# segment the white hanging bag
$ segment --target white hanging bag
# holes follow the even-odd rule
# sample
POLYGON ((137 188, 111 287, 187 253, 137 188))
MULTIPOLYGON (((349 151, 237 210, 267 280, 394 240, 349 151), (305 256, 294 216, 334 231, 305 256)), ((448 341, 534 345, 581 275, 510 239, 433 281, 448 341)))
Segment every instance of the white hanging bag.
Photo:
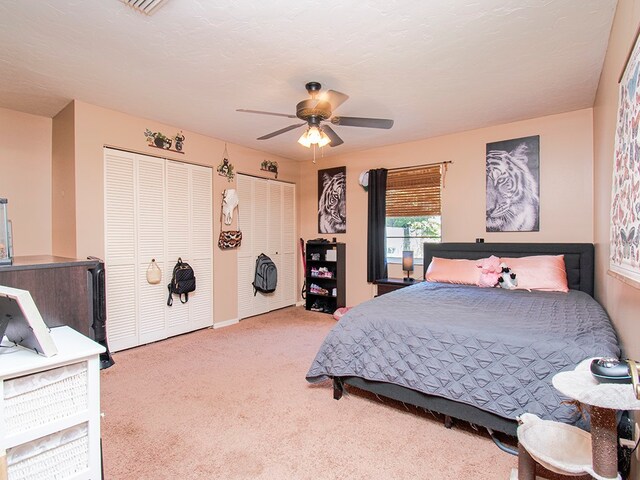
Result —
POLYGON ((147 280, 149 284, 157 284, 161 282, 162 278, 162 272, 154 259, 153 258, 148 267, 146 274, 147 280))

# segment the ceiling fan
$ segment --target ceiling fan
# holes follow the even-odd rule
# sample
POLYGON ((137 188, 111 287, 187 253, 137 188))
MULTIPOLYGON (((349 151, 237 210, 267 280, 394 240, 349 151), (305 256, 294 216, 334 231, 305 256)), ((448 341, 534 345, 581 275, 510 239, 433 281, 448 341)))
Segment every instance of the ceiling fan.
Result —
POLYGON ((311 98, 297 103, 295 115, 244 109, 237 109, 238 112, 252 113, 290 118, 298 118, 306 122, 291 125, 260 137, 256 140, 266 140, 305 125, 308 127, 298 141, 298 142, 310 149, 311 145, 322 147, 328 144, 333 148, 344 143, 330 125, 320 123, 326 121, 337 126, 344 126, 389 129, 393 126, 394 121, 390 119, 367 118, 361 117, 332 116, 334 111, 350 97, 345 94, 331 89, 320 94, 321 86, 320 82, 309 82, 305 86, 311 98))

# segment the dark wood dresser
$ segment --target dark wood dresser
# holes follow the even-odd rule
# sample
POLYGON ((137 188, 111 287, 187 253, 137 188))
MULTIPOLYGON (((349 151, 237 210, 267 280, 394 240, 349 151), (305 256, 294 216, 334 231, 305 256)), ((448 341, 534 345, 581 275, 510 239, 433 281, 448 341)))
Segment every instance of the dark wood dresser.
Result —
POLYGON ((14 257, 12 265, 0 267, 0 285, 17 288, 29 291, 46 324, 51 327, 67 325, 88 337, 94 338, 94 333, 92 329, 93 317, 93 291, 90 270, 98 267, 99 260, 81 260, 52 256, 24 256, 14 257))

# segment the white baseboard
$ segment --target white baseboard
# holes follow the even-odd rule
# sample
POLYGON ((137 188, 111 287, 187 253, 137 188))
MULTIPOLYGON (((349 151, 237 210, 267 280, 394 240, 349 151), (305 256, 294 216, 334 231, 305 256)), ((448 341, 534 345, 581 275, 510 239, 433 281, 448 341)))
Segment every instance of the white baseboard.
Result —
POLYGON ((216 329, 230 326, 239 323, 239 319, 238 318, 234 318, 234 319, 227 320, 219 322, 213 324, 213 328, 216 329))
POLYGON ((305 304, 305 300, 301 300, 301 301, 296 302, 295 306, 299 307, 300 306, 304 306, 305 304))

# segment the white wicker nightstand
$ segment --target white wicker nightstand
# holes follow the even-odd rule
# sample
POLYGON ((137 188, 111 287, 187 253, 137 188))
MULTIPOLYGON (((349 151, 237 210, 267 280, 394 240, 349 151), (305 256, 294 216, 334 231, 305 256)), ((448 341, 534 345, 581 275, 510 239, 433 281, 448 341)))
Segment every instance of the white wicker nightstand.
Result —
POLYGON ((51 333, 58 349, 58 354, 48 358, 18 347, 0 349, 0 480, 6 478, 10 480, 55 478, 72 479, 101 479, 100 442, 100 417, 99 354, 105 351, 103 347, 67 326, 52 329, 51 333))

